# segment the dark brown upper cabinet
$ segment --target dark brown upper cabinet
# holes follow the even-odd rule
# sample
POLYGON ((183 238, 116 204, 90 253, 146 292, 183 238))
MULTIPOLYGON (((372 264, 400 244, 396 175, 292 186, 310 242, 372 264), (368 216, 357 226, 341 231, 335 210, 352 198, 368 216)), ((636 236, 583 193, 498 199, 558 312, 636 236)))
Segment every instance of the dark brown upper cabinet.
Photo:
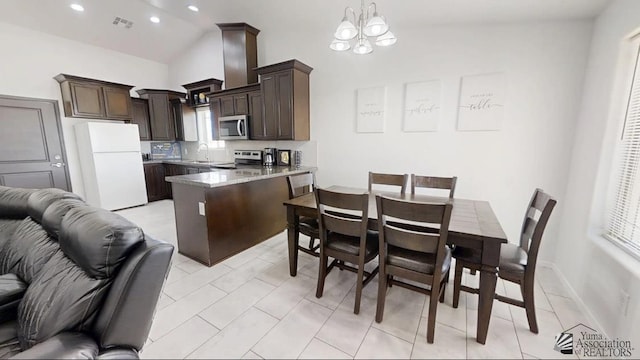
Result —
POLYGON ((208 93, 213 92, 219 91, 224 81, 213 78, 208 79, 192 83, 181 85, 186 89, 188 94, 186 103, 190 106, 198 107, 202 105, 206 105, 209 103, 208 99, 208 93))
POLYGON ((262 114, 262 108, 261 103, 256 102, 256 98, 250 99, 250 94, 260 94, 260 84, 255 83, 250 85, 209 93, 213 126, 214 131, 213 138, 217 138, 218 128, 218 121, 219 117, 239 115, 249 115, 249 128, 253 130, 253 121, 261 122, 262 114), (259 104, 258 108, 254 105, 259 104))
POLYGON ((172 113, 175 122, 176 134, 176 140, 183 141, 198 141, 197 125, 196 110, 192 107, 186 104, 185 99, 171 99, 172 113))
POLYGON ((133 86, 80 77, 66 74, 60 74, 53 78, 60 83, 65 115, 67 117, 85 118, 111 120, 121 120, 130 121, 133 116, 133 108, 130 95, 130 90, 133 86))
POLYGON ((217 24, 222 33, 223 52, 225 85, 226 89, 239 87, 259 82, 255 69, 257 66, 257 35, 261 31, 245 23, 224 23, 222 24, 217 24))
POLYGON ((248 93, 244 92, 239 94, 223 96, 220 97, 220 106, 221 116, 245 115, 249 114, 248 107, 248 103, 247 94, 248 93))
POLYGON ((250 120, 249 118, 250 139, 260 140, 264 139, 264 132, 263 128, 264 124, 263 119, 263 114, 262 95, 260 90, 248 92, 248 104, 249 108, 250 120))
POLYGON ((256 72, 260 75, 262 101, 263 105, 262 132, 257 127, 251 138, 265 140, 310 140, 309 75, 313 69, 297 60, 290 60, 284 62, 267 66, 256 68, 256 72))
POLYGON ((133 114, 131 122, 133 124, 138 124, 139 130, 140 140, 147 141, 152 140, 150 128, 150 122, 148 102, 147 100, 138 98, 132 98, 133 114))
POLYGON ((152 140, 165 141, 174 141, 180 139, 177 128, 175 115, 173 106, 171 101, 176 99, 180 100, 185 98, 187 94, 169 90, 143 89, 137 91, 140 97, 148 100, 151 134, 152 140))

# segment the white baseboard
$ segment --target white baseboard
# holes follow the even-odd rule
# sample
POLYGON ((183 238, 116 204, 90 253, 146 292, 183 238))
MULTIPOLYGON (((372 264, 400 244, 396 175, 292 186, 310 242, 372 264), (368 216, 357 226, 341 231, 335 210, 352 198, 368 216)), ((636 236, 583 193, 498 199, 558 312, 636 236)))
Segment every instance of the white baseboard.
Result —
POLYGON ((610 338, 608 334, 604 331, 602 326, 597 320, 591 311, 586 305, 581 298, 574 289, 560 270, 555 263, 548 261, 538 261, 538 266, 549 268, 554 272, 557 277, 562 283, 567 290, 571 298, 578 306, 580 311, 585 314, 590 324, 595 326, 597 331, 605 336, 605 337, 610 338))

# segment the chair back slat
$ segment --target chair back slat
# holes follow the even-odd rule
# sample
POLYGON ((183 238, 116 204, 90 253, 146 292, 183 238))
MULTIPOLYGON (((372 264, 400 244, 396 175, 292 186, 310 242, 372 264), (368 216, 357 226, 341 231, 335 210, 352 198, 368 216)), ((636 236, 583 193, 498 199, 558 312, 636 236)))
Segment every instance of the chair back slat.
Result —
POLYGON ((454 196, 457 177, 444 177, 422 176, 411 174, 411 193, 415 195, 416 188, 428 188, 449 190, 449 198, 453 198, 454 196))
POLYGON ((526 217, 525 222, 521 236, 521 246, 525 251, 529 251, 529 244, 532 238, 538 223, 537 221, 529 217, 526 217))
POLYGON ((368 205, 369 195, 366 193, 361 194, 345 193, 316 188, 315 191, 318 213, 320 231, 322 240, 328 231, 339 233, 351 236, 357 236, 361 237, 363 242, 366 236, 368 221, 368 205))
POLYGON ((351 236, 357 237, 361 235, 361 219, 355 219, 347 218, 324 212, 326 213, 321 214, 324 227, 325 230, 351 236))
POLYGON ((369 172, 369 178, 368 191, 371 192, 374 184, 384 185, 399 186, 401 194, 405 194, 408 180, 409 177, 407 173, 402 175, 398 174, 391 174, 377 173, 369 172))
POLYGON ((545 193, 540 189, 536 189, 536 191, 531 206, 539 211, 543 211, 551 199, 551 196, 545 193))
POLYGON ((313 173, 303 173, 305 174, 291 175, 287 177, 289 188, 289 197, 290 199, 301 196, 308 193, 313 192, 315 181, 313 173))
POLYGON ((384 238, 387 244, 418 252, 429 253, 436 253, 438 249, 439 239, 440 238, 439 234, 426 234, 403 229, 392 225, 383 226, 384 238))
POLYGON ((412 221, 426 223, 441 223, 445 207, 440 203, 427 203, 411 202, 388 198, 385 198, 384 205, 385 216, 412 221))
POLYGON ((536 189, 533 194, 525 214, 521 234, 521 241, 520 246, 528 253, 527 262, 527 271, 534 272, 538 252, 543 234, 546 227, 552 211, 555 206, 557 201, 548 194, 544 193, 542 189, 536 189), (539 215, 537 219, 535 215, 539 215))
POLYGON ((376 198, 380 239, 380 253, 385 254, 386 245, 389 244, 409 250, 422 252, 436 255, 435 267, 436 271, 434 275, 436 279, 440 279, 439 272, 443 263, 452 208, 451 202, 436 204, 405 201, 378 195, 376 198), (439 224, 439 232, 428 231, 431 224, 439 224), (410 221, 411 223, 404 225, 401 221, 410 221), (416 222, 422 223, 418 226, 416 222), (419 230, 424 228, 424 232, 419 230))
POLYGON ((328 206, 336 209, 340 209, 362 211, 363 204, 368 204, 368 194, 366 193, 359 194, 336 192, 324 189, 316 188, 316 197, 320 204, 324 206, 328 206))

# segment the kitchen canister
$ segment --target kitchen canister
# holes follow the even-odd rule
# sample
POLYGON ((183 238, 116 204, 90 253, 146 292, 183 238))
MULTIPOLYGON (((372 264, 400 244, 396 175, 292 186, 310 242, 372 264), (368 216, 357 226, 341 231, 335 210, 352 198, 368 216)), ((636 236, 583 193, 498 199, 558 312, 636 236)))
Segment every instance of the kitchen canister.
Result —
POLYGON ((300 168, 302 163, 302 153, 300 150, 296 150, 294 151, 293 152, 293 161, 292 163, 295 168, 300 168))

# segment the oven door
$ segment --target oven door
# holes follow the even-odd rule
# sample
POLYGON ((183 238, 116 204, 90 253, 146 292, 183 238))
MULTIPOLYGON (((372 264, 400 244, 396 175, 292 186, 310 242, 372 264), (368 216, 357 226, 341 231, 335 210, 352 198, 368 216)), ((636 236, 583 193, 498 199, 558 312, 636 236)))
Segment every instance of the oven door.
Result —
POLYGON ((248 132, 247 119, 248 121, 246 114, 241 116, 220 117, 219 122, 219 139, 224 140, 244 140, 248 139, 248 132))

